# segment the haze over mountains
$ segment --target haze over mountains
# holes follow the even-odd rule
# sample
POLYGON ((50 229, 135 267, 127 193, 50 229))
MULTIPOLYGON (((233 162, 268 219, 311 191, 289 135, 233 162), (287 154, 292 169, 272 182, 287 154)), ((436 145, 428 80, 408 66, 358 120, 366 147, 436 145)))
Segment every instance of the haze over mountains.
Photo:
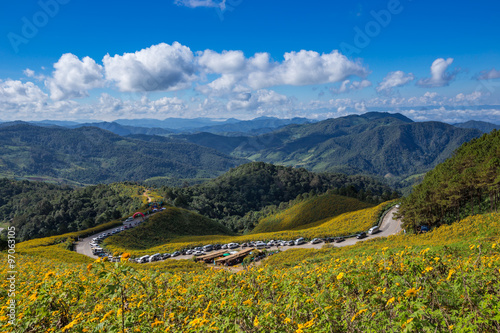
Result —
POLYGON ((282 119, 262 117, 247 121, 232 119, 221 121, 206 118, 153 120, 146 119, 80 124, 72 122, 44 121, 30 124, 18 122, 0 124, 0 176, 45 176, 61 178, 84 183, 93 183, 129 180, 144 180, 155 177, 176 179, 216 177, 232 167, 252 161, 260 161, 304 168, 318 172, 339 172, 403 178, 427 171, 450 156, 455 148, 497 125, 480 122, 468 122, 454 126, 438 122, 414 122, 403 115, 378 112, 372 112, 361 115, 354 115, 315 122, 304 118, 282 119))

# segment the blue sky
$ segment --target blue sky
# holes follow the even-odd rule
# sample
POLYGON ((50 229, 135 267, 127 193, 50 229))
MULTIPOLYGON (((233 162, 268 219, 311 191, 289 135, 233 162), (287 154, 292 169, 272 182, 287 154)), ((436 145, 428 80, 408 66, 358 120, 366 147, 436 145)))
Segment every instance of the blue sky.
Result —
POLYGON ((24 119, 111 120, 122 118, 210 117, 247 119, 265 115, 285 118, 303 116, 320 119, 373 110, 400 112, 416 120, 439 120, 455 122, 473 119, 500 123, 500 44, 498 40, 500 3, 481 0, 473 2, 405 0, 345 2, 303 1, 195 0, 119 1, 41 0, 2 3, 0 13, 0 120, 24 119))

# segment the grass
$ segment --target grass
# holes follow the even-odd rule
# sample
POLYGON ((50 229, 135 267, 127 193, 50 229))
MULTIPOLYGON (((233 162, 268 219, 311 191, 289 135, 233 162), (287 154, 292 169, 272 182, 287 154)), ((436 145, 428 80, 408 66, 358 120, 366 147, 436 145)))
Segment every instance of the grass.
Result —
POLYGON ((254 234, 266 232, 273 232, 287 230, 296 230, 305 229, 321 225, 323 223, 328 221, 328 219, 339 215, 343 213, 354 211, 366 208, 373 207, 373 205, 362 202, 356 199, 332 194, 323 194, 300 202, 285 210, 275 214, 266 217, 260 220, 258 224, 252 232, 254 234))

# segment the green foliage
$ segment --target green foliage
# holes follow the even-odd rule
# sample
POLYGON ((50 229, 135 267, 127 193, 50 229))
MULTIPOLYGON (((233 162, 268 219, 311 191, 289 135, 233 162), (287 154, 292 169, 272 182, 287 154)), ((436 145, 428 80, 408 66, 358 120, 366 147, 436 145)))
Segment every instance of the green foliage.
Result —
POLYGON ((164 244, 179 236, 192 235, 227 235, 231 233, 222 225, 205 217, 187 210, 174 207, 169 207, 164 211, 160 212, 150 217, 147 221, 132 229, 120 233, 106 239, 103 244, 111 249, 118 247, 133 250, 147 249, 164 244))
POLYGON ((494 131, 461 146, 450 159, 439 165, 433 170, 426 174, 422 184, 418 185, 410 195, 404 199, 399 214, 404 217, 405 226, 410 229, 417 230, 419 226, 424 225, 434 226, 453 222, 463 217, 481 212, 497 210, 500 192, 500 131, 494 131))
POLYGON ((252 232, 253 233, 269 232, 296 229, 301 229, 310 227, 312 223, 334 217, 346 212, 359 210, 373 206, 355 199, 331 194, 325 194, 323 195, 315 196, 309 199, 298 202, 289 208, 275 214, 270 215, 260 220, 252 232))
POLYGON ((169 139, 147 141, 123 137, 95 127, 84 127, 76 129, 39 127, 24 124, 0 127, 0 175, 11 176, 45 176, 68 179, 86 184, 107 183, 121 181, 141 181, 152 177, 195 178, 213 177, 246 161, 230 157, 222 153, 187 142, 169 139))
POLYGON ((9 222, 16 227, 18 240, 26 240, 34 238, 67 233, 71 231, 84 230, 95 226, 130 214, 140 208, 143 204, 143 197, 144 187, 131 183, 118 183, 106 185, 89 186, 82 188, 74 188, 67 186, 59 186, 41 182, 17 181, 6 179, 0 179, 0 220, 9 222))
POLYGON ((240 166, 213 180, 199 185, 183 188, 162 188, 164 195, 173 205, 192 209, 205 216, 218 220, 235 232, 241 232, 251 230, 257 221, 274 210, 274 206, 278 207, 283 204, 306 194, 324 193, 328 190, 332 193, 356 198, 360 200, 372 203, 379 203, 398 196, 388 187, 370 177, 362 176, 347 176, 342 174, 314 173, 301 168, 295 168, 280 166, 259 162, 255 162, 240 166), (257 212, 264 209, 263 213, 257 212))
POLYGON ((450 156, 453 151, 462 144, 481 134, 480 130, 460 128, 437 122, 413 122, 400 114, 372 112, 361 115, 352 115, 308 124, 287 126, 274 132, 252 137, 227 138, 223 136, 204 138, 208 135, 198 134, 184 137, 188 140, 230 153, 234 156, 246 157, 253 160, 292 166, 300 166, 312 171, 321 172, 341 172, 353 174, 370 174, 394 177, 405 177, 427 171, 450 156))

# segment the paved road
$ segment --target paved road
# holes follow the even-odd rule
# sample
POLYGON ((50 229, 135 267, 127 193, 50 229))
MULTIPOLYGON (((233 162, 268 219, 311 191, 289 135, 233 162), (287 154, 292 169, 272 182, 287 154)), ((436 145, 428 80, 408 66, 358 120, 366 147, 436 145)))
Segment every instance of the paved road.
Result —
MULTIPOLYGON (((342 247, 357 244, 355 243, 378 237, 384 237, 396 234, 402 231, 401 224, 401 220, 394 220, 393 215, 399 210, 394 206, 385 216, 380 226, 380 230, 377 234, 371 235, 363 239, 357 239, 354 237, 348 238, 344 241, 340 243, 331 243, 338 247, 342 247)), ((308 243, 296 246, 280 246, 279 249, 282 251, 295 248, 312 248, 319 249, 323 247, 325 243, 321 242, 322 243, 312 244, 308 243)), ((181 255, 170 259, 190 259, 194 256, 190 255, 181 255)), ((270 250, 277 249, 277 247, 272 246, 270 250)), ((241 247, 233 250, 241 250, 241 247)))
MULTIPOLYGON (((355 237, 349 238, 340 243, 332 243, 336 246, 341 247, 357 244, 355 243, 378 237, 384 237, 399 233, 401 230, 401 220, 394 220, 393 215, 399 210, 394 206, 385 216, 380 226, 380 230, 377 234, 371 235, 363 239, 356 239, 355 237)), ((96 259, 98 257, 93 255, 90 247, 90 243, 93 238, 102 233, 111 231, 117 227, 110 229, 88 237, 81 240, 77 243, 76 250, 77 252, 96 259)), ((282 251, 295 248, 314 248, 318 249, 322 247, 324 243, 313 244, 308 243, 298 246, 281 246, 278 248, 282 251)), ((178 260, 187 259, 192 259, 193 255, 180 255, 180 256, 169 258, 178 260)), ((138 223, 141 218, 137 218, 129 223, 138 223)), ((272 247, 271 250, 276 248, 272 247)), ((239 250, 240 248, 233 250, 239 250)))
MULTIPOLYGON (((80 253, 95 259, 99 257, 92 254, 92 249, 91 251, 90 243, 92 239, 105 232, 109 233, 110 232, 115 229, 120 227, 122 226, 116 226, 116 227, 109 229, 79 240, 76 244, 76 252, 80 253)), ((142 219, 142 217, 137 217, 132 221, 128 222, 124 222, 123 226, 128 225, 137 225, 142 219)))

